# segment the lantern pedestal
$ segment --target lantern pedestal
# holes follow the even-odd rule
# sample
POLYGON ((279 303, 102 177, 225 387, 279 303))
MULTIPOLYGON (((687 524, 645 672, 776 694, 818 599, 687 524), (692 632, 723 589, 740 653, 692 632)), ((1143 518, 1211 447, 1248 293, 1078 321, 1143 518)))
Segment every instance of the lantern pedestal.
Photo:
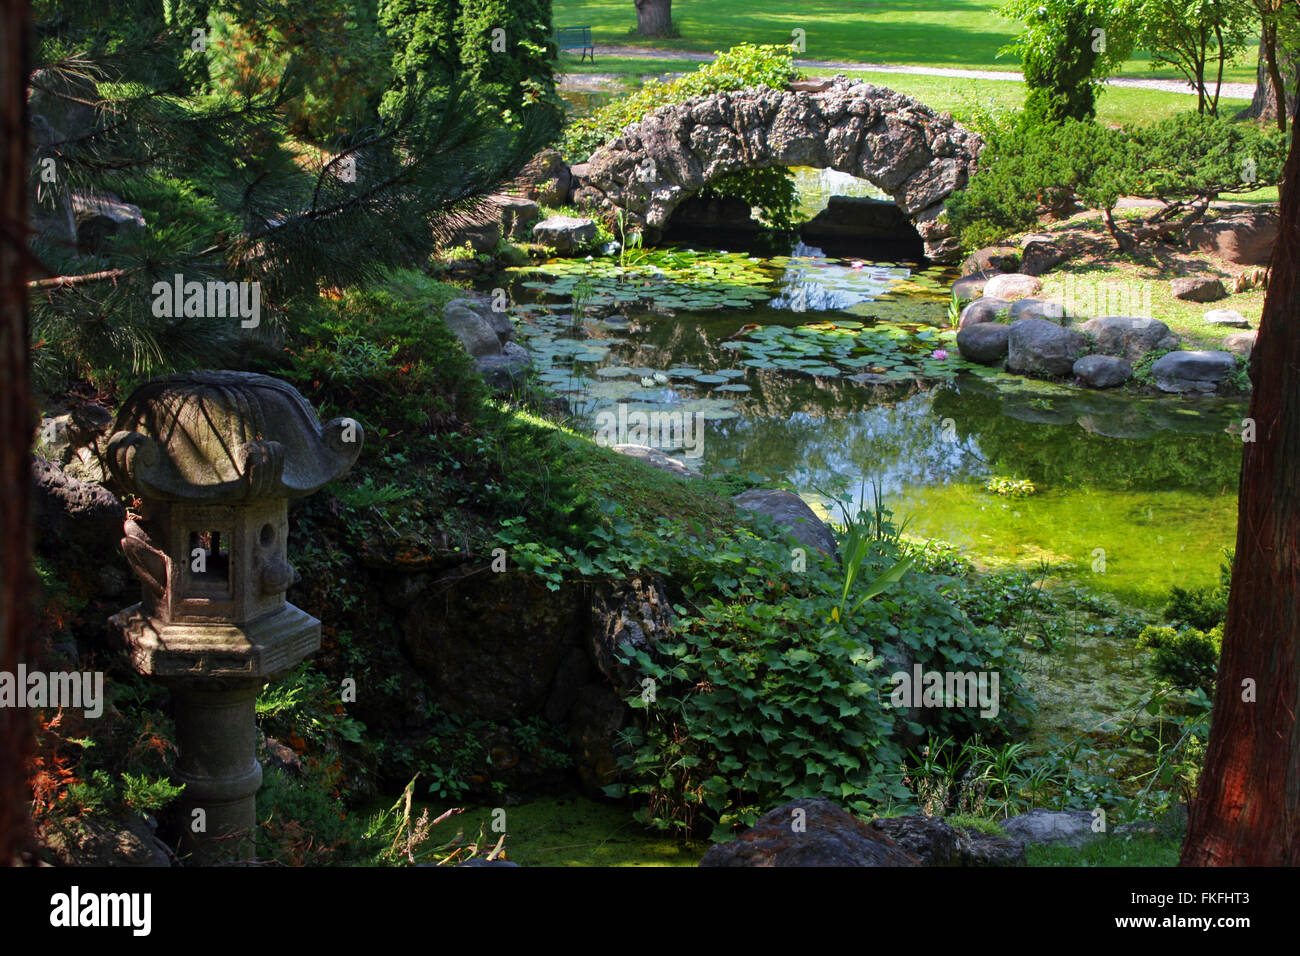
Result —
POLYGON ((179 756, 173 780, 186 787, 178 802, 184 834, 181 848, 191 864, 208 865, 251 859, 255 848, 255 796, 262 782, 262 769, 256 758, 255 703, 263 685, 283 676, 320 647, 320 625, 316 619, 289 603, 279 612, 242 626, 211 624, 162 624, 150 618, 139 604, 117 614, 112 621, 123 631, 134 670, 169 686, 174 701, 179 756))
POLYGON ((229 690, 211 690, 192 685, 172 687, 179 752, 173 779, 186 787, 178 802, 183 830, 181 850, 189 865, 211 865, 252 859, 255 854, 257 821, 255 796, 262 783, 262 767, 256 758, 255 707, 261 682, 229 690))

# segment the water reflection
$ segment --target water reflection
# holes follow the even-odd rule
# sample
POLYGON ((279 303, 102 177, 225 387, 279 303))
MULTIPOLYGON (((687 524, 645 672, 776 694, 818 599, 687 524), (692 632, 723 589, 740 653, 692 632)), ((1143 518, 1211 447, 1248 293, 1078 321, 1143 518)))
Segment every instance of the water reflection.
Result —
POLYGON ((780 293, 770 301, 769 306, 774 309, 796 312, 820 312, 847 309, 859 303, 875 300, 912 275, 912 268, 902 265, 872 263, 859 259, 847 260, 827 257, 821 248, 809 245, 800 240, 789 256, 775 261, 787 264, 779 281, 780 293))

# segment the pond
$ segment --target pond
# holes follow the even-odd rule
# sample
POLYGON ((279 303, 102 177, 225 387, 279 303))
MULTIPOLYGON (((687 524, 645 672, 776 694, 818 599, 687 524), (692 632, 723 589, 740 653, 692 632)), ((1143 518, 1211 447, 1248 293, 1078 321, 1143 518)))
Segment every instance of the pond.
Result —
MULTIPOLYGON (((1136 606, 1159 607, 1171 585, 1214 584, 1223 551, 1234 543, 1240 443, 1227 429, 1246 414, 1243 400, 1107 393, 1022 378, 962 361, 953 344, 948 288, 956 272, 922 263, 829 257, 801 243, 776 252, 723 250, 696 244, 610 257, 560 261, 512 273, 509 285, 521 313, 521 337, 547 381, 592 428, 658 411, 659 430, 647 440, 703 473, 738 472, 772 477, 825 508, 846 494, 856 507, 870 481, 879 482, 897 519, 908 519, 908 533, 947 539, 984 565, 1053 563, 1079 579, 1136 606), (990 478, 1027 479, 1033 493, 1008 498, 985 488, 990 478)), ((798 171, 807 215, 833 194, 877 195, 868 184, 825 170, 798 171)))

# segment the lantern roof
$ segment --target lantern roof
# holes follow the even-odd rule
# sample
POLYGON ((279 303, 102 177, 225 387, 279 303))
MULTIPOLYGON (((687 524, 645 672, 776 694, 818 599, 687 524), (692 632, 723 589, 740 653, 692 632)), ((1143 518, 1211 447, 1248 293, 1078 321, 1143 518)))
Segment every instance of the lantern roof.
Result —
POLYGON ((350 418, 336 418, 323 425, 307 400, 290 384, 266 375, 233 371, 197 371, 156 378, 138 387, 120 408, 107 452, 110 471, 122 486, 145 499, 215 504, 307 496, 351 467, 359 455, 364 434, 360 423, 350 418))

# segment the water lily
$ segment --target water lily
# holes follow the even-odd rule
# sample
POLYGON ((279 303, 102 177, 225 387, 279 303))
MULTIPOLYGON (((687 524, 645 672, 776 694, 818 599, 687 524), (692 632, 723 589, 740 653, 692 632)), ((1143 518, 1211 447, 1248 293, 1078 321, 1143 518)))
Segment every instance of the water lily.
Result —
POLYGON ((939 349, 932 352, 932 358, 936 360, 946 360, 948 357, 948 352, 945 350, 939 349))

